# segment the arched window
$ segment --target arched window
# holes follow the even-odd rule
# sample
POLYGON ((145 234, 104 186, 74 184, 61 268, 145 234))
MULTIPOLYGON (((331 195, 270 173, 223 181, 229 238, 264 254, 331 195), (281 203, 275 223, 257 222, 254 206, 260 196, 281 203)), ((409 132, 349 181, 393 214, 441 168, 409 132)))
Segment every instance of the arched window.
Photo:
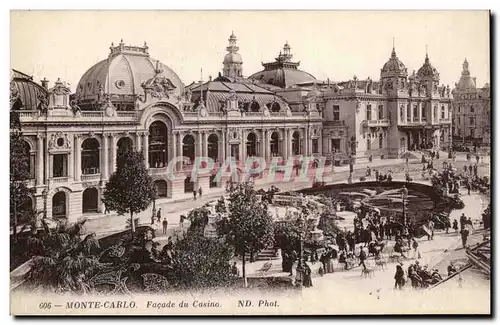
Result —
POLYGON ((98 211, 98 191, 96 188, 92 187, 84 190, 82 200, 82 213, 97 213, 98 211))
POLYGON ((58 218, 66 218, 66 193, 61 191, 62 192, 58 192, 53 196, 52 201, 52 217, 57 219, 58 218))
POLYGON ((271 105, 271 111, 274 112, 279 112, 281 109, 281 107, 279 103, 277 102, 273 102, 271 105))
POLYGON ((207 141, 208 143, 207 145, 208 157, 212 159, 215 162, 217 162, 219 153, 218 152, 218 137, 216 134, 212 134, 208 137, 207 141))
POLYGON ((119 155, 123 152, 127 152, 132 150, 133 148, 133 143, 131 138, 127 137, 123 137, 119 139, 117 143, 117 155, 119 155))
POLYGON ((189 158, 191 164, 194 163, 195 155, 195 140, 193 136, 191 135, 186 135, 183 139, 183 156, 189 158))
POLYGON ((247 151, 247 156, 252 157, 257 155, 257 148, 256 135, 252 132, 248 134, 247 139, 246 145, 247 151))
POLYGON ((254 101, 252 101, 251 106, 251 111, 254 112, 259 112, 260 110, 260 106, 259 106, 258 102, 254 101))
POLYGON ((23 140, 22 142, 23 144, 23 149, 24 155, 27 159, 26 161, 27 165, 27 169, 29 172, 29 176, 28 174, 29 179, 33 179, 35 177, 34 173, 35 163, 35 154, 31 152, 31 148, 28 142, 23 140))
POLYGON ((383 148, 383 136, 381 132, 379 135, 379 148, 383 148))
POLYGON ((149 130, 149 164, 150 168, 162 168, 167 166, 168 160, 168 133, 166 125, 161 121, 155 121, 150 125, 149 130))
POLYGON ((270 147, 271 155, 274 157, 276 157, 280 155, 279 150, 279 136, 277 132, 273 132, 271 135, 270 147))
POLYGON ((82 151, 81 155, 82 163, 82 172, 85 176, 85 174, 99 174, 99 165, 100 159, 99 144, 97 140, 93 138, 90 138, 83 141, 82 146, 82 151))
POLYGON ((299 132, 295 131, 292 136, 292 151, 293 155, 297 155, 301 154, 300 141, 300 136, 299 132))

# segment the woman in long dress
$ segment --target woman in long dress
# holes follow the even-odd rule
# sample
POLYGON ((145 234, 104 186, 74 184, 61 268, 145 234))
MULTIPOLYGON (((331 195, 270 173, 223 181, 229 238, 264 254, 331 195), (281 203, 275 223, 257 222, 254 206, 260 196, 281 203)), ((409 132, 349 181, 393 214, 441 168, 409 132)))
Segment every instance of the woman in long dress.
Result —
POLYGON ((333 253, 333 250, 331 250, 328 252, 327 259, 327 273, 333 273, 334 271, 333 253))
POLYGON ((303 264, 303 286, 306 287, 312 287, 311 269, 309 263, 304 261, 303 264))

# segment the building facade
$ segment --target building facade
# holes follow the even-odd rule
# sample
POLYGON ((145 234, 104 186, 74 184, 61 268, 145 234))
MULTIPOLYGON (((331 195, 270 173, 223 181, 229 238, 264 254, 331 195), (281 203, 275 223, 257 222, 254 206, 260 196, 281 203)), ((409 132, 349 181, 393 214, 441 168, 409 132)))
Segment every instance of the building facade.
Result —
POLYGON ((459 82, 455 84, 453 92, 453 108, 454 112, 453 125, 453 134, 456 142, 480 144, 490 145, 491 141, 491 110, 490 87, 487 82, 482 88, 478 88, 476 84, 476 78, 471 77, 469 69, 469 64, 466 58, 463 64, 462 73, 459 82))
POLYGON ((380 81, 352 79, 346 82, 331 83, 318 80, 310 74, 298 69, 300 62, 292 62, 291 46, 287 42, 275 61, 263 64, 264 70, 243 78, 243 60, 240 54, 236 36, 232 32, 223 62, 222 71, 214 80, 194 82, 186 86, 171 68, 150 56, 148 46, 127 46, 122 41, 117 45, 112 44, 107 58, 97 63, 84 73, 73 94, 66 83, 57 80, 51 88, 45 79, 38 83, 29 76, 14 70, 11 77, 11 109, 19 112, 32 176, 29 185, 36 189, 31 203, 35 209, 46 211, 48 217, 76 219, 83 215, 98 215, 104 211, 101 198, 106 182, 115 170, 118 151, 132 149, 142 151, 145 158, 144 162, 154 180, 159 197, 177 199, 190 197, 195 189, 202 188, 204 193, 223 187, 228 180, 240 181, 244 176, 245 163, 248 157, 263 157, 267 163, 264 172, 257 175, 257 183, 267 174, 270 160, 294 160, 296 156, 322 157, 337 164, 353 162, 352 157, 357 160, 399 157, 404 152, 426 146, 446 146, 451 125, 450 87, 439 86, 439 74, 427 58, 417 74, 408 76, 406 68, 393 51, 390 59, 382 68, 380 81), (199 156, 209 158, 215 163, 210 172, 192 179, 193 166, 199 156), (236 160, 239 172, 216 181, 215 177, 229 156, 236 160))

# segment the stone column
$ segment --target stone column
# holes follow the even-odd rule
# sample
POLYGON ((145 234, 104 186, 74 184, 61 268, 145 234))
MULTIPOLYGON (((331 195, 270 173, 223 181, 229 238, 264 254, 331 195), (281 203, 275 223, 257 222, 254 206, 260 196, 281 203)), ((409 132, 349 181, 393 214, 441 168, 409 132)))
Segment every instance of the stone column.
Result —
POLYGON ((43 143, 44 135, 42 134, 38 134, 37 137, 37 148, 36 165, 37 163, 36 170, 36 186, 40 186, 44 184, 43 169, 43 162, 44 156, 43 143))
POLYGON ((74 174, 74 179, 77 183, 81 181, 81 174, 82 170, 81 169, 81 135, 79 134, 75 134, 74 139, 75 147, 74 145, 75 154, 75 158, 74 169, 75 167, 74 174))
POLYGON ((111 143, 111 159, 110 172, 113 173, 116 171, 117 152, 117 139, 116 134, 111 134, 111 139, 110 137, 111 143))
POLYGON ((263 158, 266 159, 266 145, 265 147, 266 139, 266 134, 265 136, 266 131, 264 128, 261 133, 261 138, 260 136, 261 142, 261 147, 259 155, 263 158))
POLYGON ((74 160, 75 158, 74 151, 70 151, 68 155, 68 162, 67 169, 68 181, 74 180, 73 179, 74 175, 74 169, 70 167, 73 166, 74 166, 74 160))
POLYGON ((143 147, 144 161, 146 168, 149 168, 149 131, 148 133, 147 131, 143 133, 143 147))
POLYGON ((225 160, 226 156, 226 135, 222 130, 220 133, 221 140, 218 145, 219 147, 219 156, 220 164, 222 165, 225 160))
POLYGON ((422 114, 423 116, 422 111, 422 105, 420 102, 418 108, 419 116, 419 122, 422 122, 422 114))
POLYGON ((177 157, 178 153, 177 151, 178 147, 177 144, 178 132, 174 131, 173 134, 173 158, 177 157))
POLYGON ((281 147, 282 158, 286 160, 288 157, 288 139, 289 141, 288 133, 288 129, 283 129, 283 135, 281 147))
MULTIPOLYGON (((178 156, 181 157, 183 156, 183 145, 182 147, 183 141, 183 133, 179 131, 178 135, 177 140, 178 141, 176 145, 178 146, 178 156)), ((176 170, 178 171, 182 170, 182 162, 179 161, 177 164, 177 166, 176 170)))
POLYGON ((311 129, 308 128, 304 129, 304 135, 303 133, 304 143, 304 149, 303 154, 306 156, 308 156, 310 151, 310 142, 309 144, 310 139, 309 134, 310 130, 311 129))
POLYGON ((136 151, 141 151, 142 146, 140 145, 142 145, 141 140, 142 132, 137 132, 136 135, 136 151))
POLYGON ((108 139, 110 135, 109 133, 103 133, 102 136, 102 149, 101 153, 102 157, 102 179, 107 180, 108 178, 109 158, 108 160, 109 154, 108 143, 108 139))
POLYGON ((202 131, 202 144, 203 142, 202 151, 202 156, 206 157, 207 155, 208 157, 208 148, 207 137, 207 133, 204 131, 202 131))
POLYGON ((49 178, 53 178, 54 177, 53 174, 54 159, 52 158, 54 158, 53 154, 50 154, 49 157, 49 174, 48 172, 49 178))
POLYGON ((245 131, 242 130, 241 132, 241 136, 240 145, 241 146, 240 151, 241 155, 240 156, 240 161, 241 161, 245 162, 247 157, 246 158, 247 154, 246 145, 246 140, 245 131))
POLYGON ((195 160, 197 155, 199 157, 203 155, 202 149, 203 147, 202 140, 202 136, 201 131, 198 131, 197 136, 196 142, 197 146, 197 150, 195 150, 195 160))

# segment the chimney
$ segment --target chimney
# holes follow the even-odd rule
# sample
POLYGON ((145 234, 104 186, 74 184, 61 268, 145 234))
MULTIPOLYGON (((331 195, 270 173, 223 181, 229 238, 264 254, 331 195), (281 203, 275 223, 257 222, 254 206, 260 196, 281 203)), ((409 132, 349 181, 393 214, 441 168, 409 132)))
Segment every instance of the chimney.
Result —
POLYGON ((43 81, 42 79, 41 82, 42 87, 43 87, 48 90, 49 82, 49 80, 48 80, 44 77, 43 81))

